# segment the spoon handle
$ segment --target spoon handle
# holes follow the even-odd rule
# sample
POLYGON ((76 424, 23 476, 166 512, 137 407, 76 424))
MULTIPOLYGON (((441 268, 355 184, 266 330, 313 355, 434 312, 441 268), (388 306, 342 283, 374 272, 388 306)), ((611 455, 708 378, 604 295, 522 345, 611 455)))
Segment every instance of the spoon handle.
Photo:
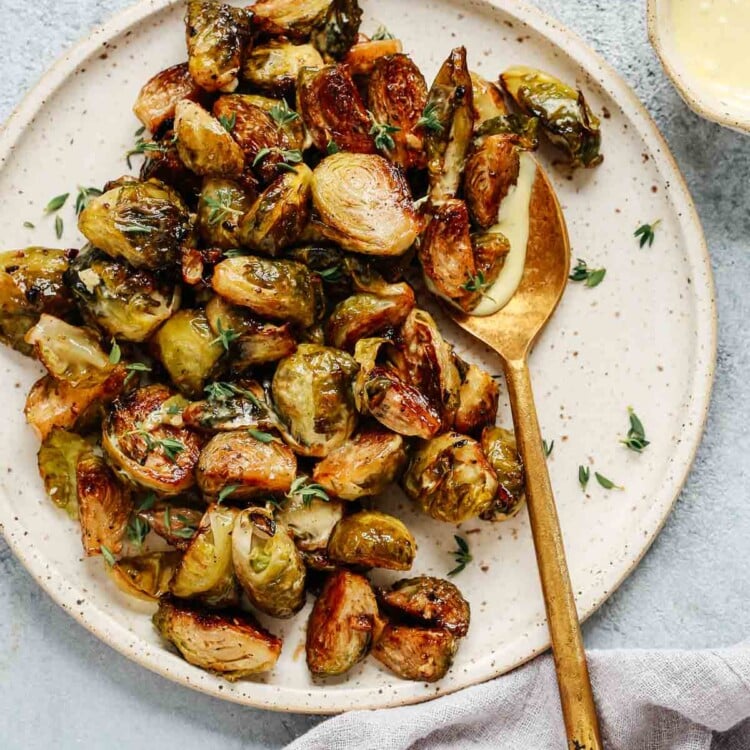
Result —
POLYGON ((535 405, 527 360, 504 361, 504 365, 518 448, 525 466, 527 504, 546 610, 569 750, 602 750, 599 727, 576 608, 565 556, 563 541, 553 494, 535 405))

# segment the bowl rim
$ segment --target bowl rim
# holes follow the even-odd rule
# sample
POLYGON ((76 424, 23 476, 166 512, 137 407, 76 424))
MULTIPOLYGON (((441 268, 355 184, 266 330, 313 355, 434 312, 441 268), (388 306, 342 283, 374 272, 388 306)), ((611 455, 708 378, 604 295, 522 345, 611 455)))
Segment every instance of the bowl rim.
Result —
POLYGON ((647 26, 649 40, 659 59, 663 69, 683 100, 695 113, 704 118, 741 133, 750 133, 750 113, 746 116, 734 116, 725 110, 721 110, 714 106, 695 83, 695 79, 691 79, 681 71, 674 61, 676 54, 670 51, 664 42, 665 32, 665 24, 659 22, 660 15, 659 7, 674 0, 647 0, 647 26))

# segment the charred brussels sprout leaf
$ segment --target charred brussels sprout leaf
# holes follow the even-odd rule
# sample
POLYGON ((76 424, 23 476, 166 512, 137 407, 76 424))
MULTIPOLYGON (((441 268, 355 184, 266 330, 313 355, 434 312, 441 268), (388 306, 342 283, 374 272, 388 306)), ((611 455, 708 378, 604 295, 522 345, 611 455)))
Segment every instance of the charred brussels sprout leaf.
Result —
POLYGON ((384 158, 376 155, 339 153, 326 157, 314 171, 312 185, 313 204, 322 222, 321 233, 347 250, 368 255, 383 256, 401 256, 414 242, 420 229, 409 188, 400 171, 384 158))
POLYGON ((458 647, 458 642, 455 636, 448 631, 441 628, 419 628, 402 625, 387 624, 373 649, 373 656, 396 675, 404 679, 427 682, 434 682, 445 676, 451 665, 458 647))
POLYGON ((146 601, 155 601, 169 592, 169 582, 181 557, 179 552, 169 551, 151 553, 134 557, 122 558, 107 570, 115 583, 124 593, 146 601))
POLYGON ((567 153, 573 166, 594 167, 604 159, 600 153, 601 138, 599 119, 594 115, 586 102, 582 91, 574 89, 556 78, 544 72, 523 66, 518 66, 509 69, 502 74, 501 81, 506 91, 524 114, 538 117, 545 132, 552 143, 561 148, 567 153))
POLYGON ((330 574, 313 608, 307 625, 306 653, 308 666, 313 675, 330 676, 344 674, 365 656, 370 645, 378 614, 377 601, 370 585, 365 577, 343 570, 330 574))
POLYGON ((92 244, 113 258, 122 258, 134 267, 155 270, 173 265, 178 260, 181 249, 190 238, 191 232, 189 211, 178 194, 171 188, 157 180, 152 179, 145 182, 131 181, 92 199, 79 216, 79 229, 92 244))
POLYGON ((188 63, 182 63, 170 67, 156 74, 141 89, 133 108, 134 113, 147 129, 153 133, 157 133, 163 124, 174 118, 176 104, 183 99, 195 100, 200 98, 201 90, 189 72, 188 63))
POLYGON ((104 254, 90 248, 77 256, 72 262, 65 278, 78 302, 79 309, 87 322, 96 325, 112 337, 127 341, 140 342, 145 340, 176 311, 180 303, 180 287, 162 280, 147 270, 134 270, 124 263, 110 258, 104 254))
POLYGON ((186 603, 162 598, 153 619, 154 625, 163 638, 174 644, 185 660, 194 665, 214 672, 232 681, 271 670, 280 656, 282 641, 263 629, 248 613, 239 611, 218 613, 203 611, 186 603))
POLYGON ((483 430, 481 438, 482 449, 497 475, 499 484, 494 502, 481 516, 484 520, 497 521, 504 521, 516 515, 522 507, 525 497, 525 480, 523 463, 516 447, 515 437, 512 432, 499 427, 489 426, 483 430))
POLYGON ((288 96, 294 93, 300 70, 305 67, 314 68, 323 67, 324 62, 318 51, 310 44, 301 44, 297 45, 281 40, 272 40, 265 44, 256 46, 247 56, 243 69, 243 78, 249 83, 260 90, 276 96, 288 96))
POLYGON ((429 515, 437 520, 453 523, 459 523, 487 512, 492 506, 499 488, 496 473, 477 442, 471 438, 454 432, 449 432, 423 443, 413 454, 410 465, 403 479, 403 486, 407 495, 413 500, 429 515))
POLYGON ((326 56, 338 59, 342 58, 356 42, 362 17, 362 12, 357 0, 333 0, 330 4, 322 27, 313 34, 312 40, 316 47, 326 56))
POLYGON ((44 483, 47 494, 54 504, 63 509, 73 518, 78 517, 76 472, 79 459, 91 449, 89 443, 79 436, 62 429, 53 429, 43 442, 38 452, 38 466, 40 475, 44 483))
POLYGON ((186 19, 186 37, 189 61, 189 70, 192 78, 199 86, 207 91, 231 91, 236 88, 241 65, 243 48, 250 34, 250 17, 246 10, 210 0, 189 0, 186 19))
POLYGON ((285 426, 284 436, 296 453, 308 456, 322 457, 347 441, 356 427, 357 417, 353 402, 351 387, 357 368, 356 362, 348 354, 332 348, 311 344, 301 344, 295 353, 280 362, 274 375, 272 386, 273 398, 278 413, 285 426))

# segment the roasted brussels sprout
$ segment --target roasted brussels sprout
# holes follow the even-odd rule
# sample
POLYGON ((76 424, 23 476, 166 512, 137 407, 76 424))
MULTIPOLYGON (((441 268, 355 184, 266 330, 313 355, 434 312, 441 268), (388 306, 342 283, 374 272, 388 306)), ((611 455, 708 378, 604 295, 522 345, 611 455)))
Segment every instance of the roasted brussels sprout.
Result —
POLYGON ((467 160, 464 178, 464 196, 473 222, 483 229, 488 229, 497 223, 500 204, 507 195, 511 187, 517 183, 520 166, 518 149, 513 136, 493 135, 484 139, 467 160))
POLYGON ((146 601, 153 601, 158 599, 169 592, 169 582, 181 557, 180 552, 166 551, 152 553, 121 559, 108 569, 110 576, 115 583, 124 593, 146 601))
POLYGON ((228 258, 215 267, 212 282, 214 290, 231 303, 248 308, 260 316, 276 320, 291 321, 305 327, 311 326, 315 321, 322 302, 322 284, 303 264, 285 260, 271 260, 253 256, 228 258))
POLYGON ((236 248, 240 243, 239 230, 240 219, 250 207, 251 201, 246 192, 237 182, 221 178, 205 178, 198 203, 197 220, 197 228, 201 238, 207 245, 224 249, 236 248))
POLYGON ((504 521, 516 515, 522 507, 525 499, 525 479, 523 463, 517 451, 515 437, 512 432, 499 427, 489 426, 482 431, 481 446, 489 462, 495 471, 498 478, 498 488, 494 502, 481 516, 484 520, 497 521, 504 521))
POLYGON ((292 354, 298 346, 290 323, 276 324, 260 320, 246 308, 231 305, 217 294, 206 306, 206 314, 212 330, 218 334, 222 330, 232 330, 236 336, 230 344, 230 370, 236 373, 240 373, 250 367, 276 361, 292 354))
POLYGON ((213 332, 204 311, 184 309, 177 312, 163 325, 151 339, 151 350, 168 372, 173 383, 188 396, 196 397, 200 395, 207 380, 217 372, 217 366, 224 352, 224 348, 213 332))
POLYGON ((291 617, 304 606, 306 570, 303 560, 292 539, 286 526, 279 520, 274 520, 272 511, 261 508, 248 508, 238 515, 233 532, 232 551, 236 574, 251 603, 261 611, 274 617, 285 618, 291 617))
POLYGON ((604 159, 600 153, 601 137, 599 120, 590 109, 581 90, 576 90, 547 73, 524 66, 516 66, 505 71, 500 77, 503 87, 524 114, 538 117, 545 132, 552 143, 561 148, 567 153, 573 166, 594 167, 604 159))
POLYGON ((296 475, 296 458, 293 452, 280 441, 264 436, 262 441, 245 430, 231 432, 223 432, 214 436, 202 450, 196 469, 197 483, 206 499, 215 500, 224 488, 231 485, 234 489, 231 495, 233 500, 242 500, 266 493, 288 492, 296 475))
POLYGON ((364 497, 380 494, 389 484, 399 477, 406 463, 407 457, 403 437, 379 427, 362 431, 352 439, 331 452, 315 466, 313 473, 313 481, 319 484, 332 495, 343 500, 354 500, 364 497))
POLYGON ((437 434, 442 426, 441 412, 415 387, 408 382, 405 376, 387 361, 381 362, 383 350, 387 350, 393 345, 386 339, 376 338, 358 340, 355 349, 354 357, 360 366, 354 385, 355 404, 360 413, 369 414, 387 428, 401 435, 429 438, 437 434))
POLYGON ((90 444, 80 436, 62 429, 53 429, 45 438, 38 452, 38 468, 48 496, 54 504, 66 511, 73 519, 78 517, 76 473, 78 460, 91 449, 90 444))
POLYGON ((137 517, 147 524, 149 529, 162 538, 169 544, 179 550, 186 550, 196 533, 204 514, 202 511, 187 507, 181 507, 167 503, 166 505, 156 505, 148 509, 137 511, 137 517))
POLYGON ((110 460, 134 483, 165 496, 175 495, 190 489, 195 482, 194 469, 200 452, 201 440, 194 432, 179 426, 182 422, 180 415, 170 414, 170 406, 175 406, 180 413, 187 403, 166 386, 157 384, 141 388, 126 395, 115 403, 105 419, 102 432, 102 445, 110 460))
POLYGON ((311 140, 307 134, 301 117, 292 109, 288 105, 285 99, 272 98, 254 94, 241 95, 243 101, 261 109, 272 117, 277 126, 287 136, 289 149, 303 151, 311 145, 311 140))
POLYGON ((299 239, 310 217, 311 185, 314 173, 304 164, 300 164, 285 171, 275 179, 257 199, 241 220, 239 234, 242 245, 274 257, 280 250, 291 245, 299 239))
POLYGON ((329 58, 341 59, 356 42, 362 17, 362 12, 357 0, 332 0, 328 8, 323 24, 312 34, 312 41, 321 52, 329 58))
POLYGON ((65 279, 77 300, 83 317, 91 324, 95 324, 112 337, 133 342, 143 342, 180 307, 180 287, 162 280, 148 271, 131 269, 126 263, 115 260, 92 248, 88 248, 79 254, 71 263, 65 279))
POLYGON ((287 526, 293 537, 298 548, 305 552, 316 552, 325 551, 333 529, 343 516, 344 504, 336 499, 323 500, 319 496, 296 493, 290 493, 281 505, 276 518, 287 526))
POLYGON ((427 153, 430 188, 430 199, 434 205, 447 199, 456 197, 460 184, 462 171, 473 133, 474 120, 472 80, 466 65, 466 51, 463 46, 453 50, 441 68, 429 92, 425 109, 429 115, 430 125, 423 125, 427 153))
POLYGON ((377 602, 368 580, 363 576, 344 570, 339 570, 328 577, 311 613, 307 628, 306 648, 307 664, 314 676, 331 676, 345 673, 365 656, 370 645, 378 613, 377 602))
POLYGON ((388 285, 387 294, 358 293, 346 298, 335 307, 328 320, 326 327, 326 338, 335 347, 351 351, 359 339, 372 336, 388 328, 395 328, 401 325, 415 305, 415 298, 412 288, 406 283, 388 285))
POLYGON ((313 172, 312 189, 313 204, 320 216, 324 235, 345 249, 367 255, 394 256, 403 254, 413 243, 420 229, 408 185, 401 172, 383 157, 369 154, 338 153, 325 158, 313 172))
POLYGON ((332 0, 308 0, 304 3, 297 0, 257 0, 249 9, 253 14, 253 21, 256 27, 266 34, 273 36, 288 36, 294 39, 304 40, 311 35, 313 31, 324 23, 332 0))
POLYGON ((416 541, 402 521, 395 517, 378 511, 365 510, 345 517, 336 525, 328 545, 328 555, 331 560, 342 564, 366 567, 376 567, 394 570, 409 570, 416 554, 416 541))
POLYGON ((62 316, 74 306, 63 280, 64 273, 69 266, 65 251, 32 247, 24 250, 0 252, 0 340, 25 354, 31 353, 31 347, 24 340, 25 333, 38 321, 41 312, 62 316))
POLYGON ((206 511, 197 530, 178 565, 170 584, 171 593, 180 598, 196 598, 208 606, 219 607, 235 605, 238 601, 238 594, 232 559, 232 537, 235 520, 239 512, 235 508, 210 505, 206 511))
POLYGON ((43 377, 34 384, 28 395, 24 411, 27 421, 34 429, 41 440, 45 439, 54 428, 74 429, 87 427, 92 411, 95 417, 99 414, 99 410, 114 399, 122 389, 127 373, 124 366, 117 366, 106 381, 89 388, 74 388, 49 376, 43 377))
POLYGON ((463 434, 473 434, 486 426, 494 424, 497 416, 499 393, 499 388, 496 382, 488 372, 473 364, 469 364, 462 376, 462 381, 459 394, 459 405, 454 418, 454 429, 463 434))
POLYGON ((78 506, 78 514, 81 528, 84 551, 87 556, 100 555, 103 547, 113 554, 118 554, 122 548, 122 541, 133 507, 130 493, 117 480, 114 474, 103 458, 90 451, 79 457, 76 468, 76 479, 78 506))
POLYGON ((355 153, 372 154, 376 151, 374 140, 370 134, 372 123, 357 89, 348 71, 342 65, 332 65, 321 68, 304 68, 300 71, 297 89, 297 110, 301 115, 316 147, 325 154, 329 143, 335 143, 341 150, 355 153))
POLYGON ((36 356, 55 379, 62 381, 74 388, 90 388, 103 383, 109 376, 114 368, 107 355, 101 349, 98 338, 86 329, 73 326, 53 316, 42 314, 38 322, 26 335, 26 342, 33 347, 36 356))
POLYGON ((458 647, 458 641, 454 635, 442 628, 420 628, 388 623, 372 649, 372 655, 395 674, 404 679, 427 682, 434 682, 444 677, 451 665, 458 647))
POLYGON ((455 585, 448 580, 427 576, 421 576, 415 578, 403 579, 393 584, 390 590, 378 590, 378 597, 387 608, 395 613, 412 621, 418 621, 427 625, 442 628, 459 637, 465 636, 468 632, 470 620, 470 609, 469 604, 455 585))
POLYGON ((250 15, 246 10, 211 0, 189 0, 187 5, 186 26, 186 37, 189 60, 189 71, 192 78, 198 85, 207 91, 232 91, 237 87, 244 46, 250 35, 250 15))
MULTIPOLYGON (((134 267, 155 270, 174 265, 179 258, 180 250, 190 239, 192 233, 188 209, 176 191, 157 180, 151 179, 144 182, 133 180, 91 199, 79 216, 79 229, 92 244, 113 258, 122 258, 134 267)), ((191 106, 200 108, 188 101, 191 106)))
POLYGON ((174 644, 181 654, 189 663, 216 673, 231 681, 273 669, 281 651, 282 642, 259 625, 248 613, 239 611, 219 613, 203 611, 184 602, 177 602, 167 597, 159 600, 159 608, 153 617, 154 625, 164 638, 174 644))
POLYGON ((164 123, 174 118, 176 104, 183 99, 199 100, 201 96, 201 89, 191 75, 187 63, 180 63, 161 71, 154 76, 141 88, 133 108, 135 115, 150 132, 156 133, 164 123))
POLYGON ((324 62, 318 51, 310 44, 293 44, 283 40, 275 40, 256 46, 246 57, 242 73, 245 80, 260 90, 275 96, 286 97, 294 93, 299 73, 303 67, 316 68, 323 67, 324 62))
POLYGON ((350 48, 342 62, 352 76, 369 75, 378 61, 386 57, 399 54, 403 51, 401 41, 397 39, 375 39, 371 40, 363 38, 350 48))
POLYGON ((356 428, 357 417, 352 394, 352 382, 357 369, 356 362, 346 353, 336 349, 312 344, 300 344, 295 353, 280 362, 275 372, 272 384, 273 397, 277 412, 285 426, 284 436, 295 452, 307 456, 323 457, 348 440, 356 428))
POLYGON ((390 134, 394 147, 387 150, 389 158, 404 169, 424 166, 426 161, 423 145, 422 134, 417 126, 425 107, 427 99, 427 89, 424 77, 417 66, 407 55, 398 54, 380 58, 375 64, 368 82, 368 103, 376 122, 387 123, 398 130, 390 134))
POLYGON ((183 162, 192 171, 202 176, 235 177, 242 173, 245 163, 244 154, 241 148, 221 123, 199 105, 187 100, 183 100, 176 105, 174 128, 178 153, 183 162))
POLYGON ((448 432, 423 443, 415 452, 403 479, 403 487, 407 495, 419 505, 423 511, 437 520, 453 523, 459 523, 486 512, 492 507, 499 486, 496 473, 477 442, 471 438, 454 432, 448 432))
POLYGON ((488 81, 473 71, 469 73, 472 81, 475 128, 479 128, 487 121, 507 114, 507 109, 502 92, 496 84, 488 81))
POLYGON ((239 383, 214 383, 207 386, 206 391, 208 396, 206 400, 191 403, 183 412, 183 421, 191 428, 206 431, 235 431, 245 428, 263 431, 277 429, 279 421, 267 400, 263 387, 255 381, 244 380, 239 383))

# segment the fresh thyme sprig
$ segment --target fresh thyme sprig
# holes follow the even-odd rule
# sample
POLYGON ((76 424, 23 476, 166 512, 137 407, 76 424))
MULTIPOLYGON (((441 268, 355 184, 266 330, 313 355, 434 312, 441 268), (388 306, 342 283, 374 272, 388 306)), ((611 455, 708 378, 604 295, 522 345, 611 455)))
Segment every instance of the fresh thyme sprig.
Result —
POLYGON ((579 465, 578 474, 578 480, 580 485, 583 490, 585 490, 589 481, 590 477, 590 469, 582 465, 579 465))
POLYGON ((550 456, 554 448, 555 441, 553 440, 549 443, 547 443, 546 439, 543 439, 543 448, 546 458, 550 456))
POLYGON ((44 210, 47 214, 56 212, 64 206, 69 196, 69 193, 64 193, 66 194, 59 195, 50 200, 44 210))
POLYGON ((325 502, 329 502, 330 498, 326 491, 320 484, 310 483, 309 478, 304 476, 298 476, 292 483, 290 490, 285 496, 289 499, 293 499, 298 496, 302 501, 305 507, 310 507, 313 499, 318 499, 325 502))
POLYGON ((616 484, 611 480, 604 476, 598 472, 595 472, 595 477, 598 483, 604 488, 608 490, 615 489, 621 490, 625 488, 616 484))
POLYGON ((75 203, 75 209, 76 215, 79 215, 88 205, 92 198, 102 195, 102 190, 92 187, 84 187, 78 186, 78 191, 75 203))
POLYGON ((218 119, 220 123, 224 128, 227 132, 231 133, 234 129, 236 124, 236 113, 231 111, 230 115, 220 115, 218 119))
POLYGON ((285 100, 282 100, 279 104, 275 105, 269 110, 269 114, 277 124, 283 127, 284 126, 299 119, 299 114, 290 108, 285 100))
POLYGON ((438 102, 432 102, 427 104, 421 116, 417 122, 415 127, 421 127, 431 132, 440 133, 444 130, 444 126, 440 121, 438 117, 438 102))
POLYGON ((324 280, 328 282, 337 282, 342 278, 342 274, 341 267, 337 265, 328 268, 317 271, 317 274, 324 280))
POLYGON ((231 328, 224 329, 222 320, 218 319, 217 323, 218 335, 215 339, 211 341, 211 345, 220 343, 225 350, 229 352, 231 344, 237 339, 240 338, 240 334, 231 328))
POLYGON ((389 151, 395 148, 395 142, 393 138, 393 134, 400 131, 400 127, 392 125, 389 123, 381 123, 376 121, 373 114, 369 112, 372 123, 369 134, 374 136, 375 147, 381 150, 389 151))
POLYGON ((228 497, 234 493, 241 485, 236 484, 226 486, 218 493, 217 503, 220 504, 228 497))
POLYGON ((248 433, 255 439, 262 443, 268 443, 273 442, 274 438, 272 434, 251 428, 248 428, 248 433))
POLYGON ((270 154, 279 154, 282 160, 275 165, 279 169, 289 171, 296 171, 292 164, 297 164, 303 161, 302 152, 298 149, 283 149, 279 147, 266 148, 260 149, 254 160, 252 166, 254 167, 267 158, 270 154))
POLYGON ((448 576, 454 576, 463 571, 468 563, 472 562, 473 558, 470 552, 468 542, 462 537, 458 535, 454 535, 454 538, 457 545, 457 549, 451 552, 457 564, 455 568, 448 572, 448 576))
POLYGON ((483 297, 487 297, 488 299, 492 299, 486 290, 493 285, 491 282, 487 281, 482 271, 477 271, 476 275, 470 275, 465 283, 460 287, 471 293, 478 293, 483 297))
POLYGON ((577 263, 569 277, 570 280, 578 282, 584 282, 586 287, 592 288, 598 286, 604 279, 606 272, 606 268, 590 269, 587 264, 583 259, 578 258, 577 263))
POLYGON ((208 223, 212 226, 219 224, 223 224, 227 219, 234 218, 238 218, 243 214, 242 210, 237 209, 232 206, 232 201, 233 197, 231 191, 226 188, 219 188, 214 194, 205 196, 204 201, 210 210, 208 218, 208 223))
POLYGON ((166 458, 174 463, 179 453, 183 452, 186 448, 182 442, 174 438, 165 438, 155 439, 141 424, 127 434, 138 435, 145 443, 147 452, 152 452, 160 447, 166 458))
POLYGON ((395 38, 395 37, 384 25, 380 25, 371 37, 371 41, 387 40, 391 40, 395 38))
POLYGON ((265 409, 265 405, 261 401, 255 394, 250 391, 232 383, 217 381, 206 386, 204 390, 209 401, 216 402, 223 402, 235 396, 240 396, 246 398, 255 406, 261 409, 265 409))
POLYGON ((651 442, 646 439, 645 430, 641 421, 635 413, 632 407, 628 407, 629 421, 629 429, 626 438, 619 441, 628 448, 638 453, 642 453, 651 442))
POLYGON ((634 233, 634 237, 639 238, 639 247, 643 248, 647 243, 650 248, 653 244, 655 237, 655 231, 657 227, 662 221, 659 219, 650 224, 645 223, 637 228, 634 233))
POLYGON ((101 553, 109 567, 113 567, 117 562, 115 557, 111 550, 105 545, 101 545, 100 548, 101 553))

